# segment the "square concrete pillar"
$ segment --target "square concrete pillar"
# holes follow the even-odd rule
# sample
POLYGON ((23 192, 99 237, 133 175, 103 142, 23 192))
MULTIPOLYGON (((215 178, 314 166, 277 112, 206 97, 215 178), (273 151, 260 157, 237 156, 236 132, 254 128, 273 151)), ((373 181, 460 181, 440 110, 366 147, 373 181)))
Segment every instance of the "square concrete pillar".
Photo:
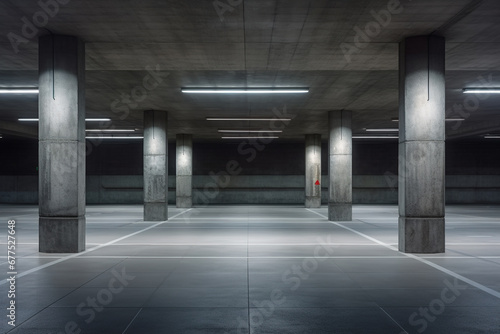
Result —
POLYGON ((420 36, 407 38, 400 43, 400 91, 399 126, 400 130, 399 149, 399 250, 408 253, 440 253, 445 251, 445 39, 438 36, 420 36))
POLYGON ((84 43, 75 36, 46 35, 39 39, 39 251, 47 253, 77 253, 85 250, 85 159, 86 155, 85 134, 85 50, 84 43))
POLYGON ((164 111, 149 110, 144 112, 144 214, 144 221, 164 221, 168 220, 168 139, 167 135, 168 121, 168 113, 164 111))
POLYGON ((352 112, 348 111, 329 111, 329 194, 328 215, 330 221, 352 221, 352 132, 351 128, 352 116, 352 112))
POLYGON ((176 137, 176 208, 192 208, 192 135, 188 134, 178 134, 176 137))
POLYGON ((305 208, 321 208, 321 134, 309 134, 305 136, 305 164, 306 162, 305 170, 305 208))

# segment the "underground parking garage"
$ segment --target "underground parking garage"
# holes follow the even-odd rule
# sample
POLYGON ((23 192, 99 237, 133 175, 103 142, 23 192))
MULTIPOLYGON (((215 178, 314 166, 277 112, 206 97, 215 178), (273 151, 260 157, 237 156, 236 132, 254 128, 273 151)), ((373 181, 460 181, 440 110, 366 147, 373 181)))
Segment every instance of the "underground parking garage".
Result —
POLYGON ((43 0, 1 2, 0 83, 0 186, 1 308, 5 311, 0 330, 7 333, 500 333, 500 157, 499 4, 494 0, 350 1, 117 1, 43 0))

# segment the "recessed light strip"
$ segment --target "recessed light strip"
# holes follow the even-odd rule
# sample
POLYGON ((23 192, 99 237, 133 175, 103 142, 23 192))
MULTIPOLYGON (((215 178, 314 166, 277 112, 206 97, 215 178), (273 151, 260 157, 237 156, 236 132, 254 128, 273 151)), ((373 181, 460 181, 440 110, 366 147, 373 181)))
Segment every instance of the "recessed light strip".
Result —
POLYGON ((228 136, 224 136, 220 138, 223 139, 277 139, 280 137, 274 136, 247 136, 249 137, 243 136, 238 136, 232 137, 228 136))
POLYGON ((353 139, 397 139, 400 137, 396 136, 352 136, 353 139))
POLYGON ((115 139, 119 140, 134 139, 142 139, 145 137, 141 136, 87 136, 86 139, 115 139))
MULTIPOLYGON (((109 118, 87 118, 86 121, 89 122, 108 122, 112 120, 109 118)), ((18 121, 27 122, 37 122, 40 120, 37 118, 19 118, 18 121)))
MULTIPOLYGON (((446 122, 459 121, 465 121, 465 118, 462 118, 455 117, 451 118, 446 118, 445 120, 446 122)), ((398 118, 394 118, 390 120, 394 122, 399 122, 399 119, 398 118)))
POLYGON ((203 94, 291 94, 309 93, 309 88, 288 88, 284 87, 276 88, 269 88, 265 87, 259 88, 209 88, 211 87, 201 88, 196 87, 190 88, 186 87, 181 89, 182 93, 203 94))
POLYGON ((96 133, 105 132, 134 132, 137 130, 131 129, 87 129, 86 132, 98 132, 96 133))
POLYGON ((479 94, 500 94, 500 88, 494 87, 485 87, 481 88, 465 88, 463 89, 463 93, 468 94, 468 93, 479 94))
POLYGON ((385 128, 379 129, 367 129, 369 128, 365 129, 365 131, 370 132, 397 132, 400 130, 396 128, 387 128, 383 129, 385 128))
POLYGON ((284 131, 280 130, 218 130, 219 133, 281 133, 284 131))
POLYGON ((0 94, 38 94, 39 92, 38 88, 34 87, 15 87, 11 88, 1 87, 0 90, 0 94))
POLYGON ((291 119, 287 118, 236 118, 216 117, 207 117, 206 120, 209 121, 291 121, 291 119))

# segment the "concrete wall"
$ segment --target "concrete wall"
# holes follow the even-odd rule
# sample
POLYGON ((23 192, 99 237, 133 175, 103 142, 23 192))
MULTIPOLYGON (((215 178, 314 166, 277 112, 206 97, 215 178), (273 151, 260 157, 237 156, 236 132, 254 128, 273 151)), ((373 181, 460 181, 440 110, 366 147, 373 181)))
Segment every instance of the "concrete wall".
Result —
MULTIPOLYGON (((248 156, 238 154, 238 144, 214 142, 210 143, 193 142, 193 183, 194 187, 193 200, 195 204, 208 203, 249 203, 270 204, 287 203, 304 205, 305 142, 287 143, 276 142, 266 146, 265 150, 258 152, 254 161, 247 161, 248 156), (237 160, 242 169, 240 174, 232 177, 227 187, 219 187, 217 196, 211 198, 204 191, 205 186, 214 182, 208 173, 224 171, 226 163, 231 160, 237 160)), ((142 143, 133 143, 104 143, 98 146, 88 148, 87 165, 87 204, 93 204, 138 204, 143 202, 142 143)), ((446 203, 487 203, 496 204, 500 203, 500 147, 497 143, 447 143, 446 151, 446 203)), ((354 142, 353 151, 353 203, 397 203, 397 143, 367 144, 354 142)), ((38 200, 37 141, 13 141, 5 138, 0 141, 0 203, 36 204, 38 200)), ((173 204, 175 200, 175 158, 169 159, 169 202, 173 204)), ((326 205, 327 195, 327 163, 322 165, 322 202, 326 205)), ((326 162, 328 150, 324 141, 322 149, 322 159, 326 162)), ((169 152, 175 152, 175 141, 169 143, 169 152)))

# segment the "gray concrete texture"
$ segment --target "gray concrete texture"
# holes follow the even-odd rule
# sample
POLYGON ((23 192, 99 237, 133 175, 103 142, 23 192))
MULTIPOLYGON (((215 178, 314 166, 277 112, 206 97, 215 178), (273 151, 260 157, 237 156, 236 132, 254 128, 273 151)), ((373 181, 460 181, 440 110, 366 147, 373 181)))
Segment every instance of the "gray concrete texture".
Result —
POLYGON ((445 39, 437 36, 408 37, 400 45, 400 95, 399 126, 400 132, 399 155, 399 205, 400 211, 399 228, 400 238, 399 249, 404 252, 437 253, 444 251, 445 236, 444 231, 445 201, 445 96, 445 39))
MULTIPOLYGON (((78 35, 87 42, 87 103, 89 116, 111 117, 116 127, 134 126, 142 128, 142 111, 149 108, 171 111, 171 139, 178 133, 195 133, 200 139, 219 138, 217 130, 222 124, 206 122, 206 116, 233 116, 236 110, 254 116, 270 116, 272 108, 287 105, 288 111, 296 116, 281 137, 301 140, 307 133, 320 133, 324 138, 328 135, 326 110, 338 109, 354 110, 353 129, 356 134, 366 127, 394 125, 390 119, 397 116, 398 100, 398 44, 404 37, 423 35, 437 30, 448 38, 446 61, 448 90, 446 100, 448 106, 464 103, 463 86, 482 84, 477 78, 483 76, 489 86, 499 86, 498 63, 500 28, 497 21, 498 1, 439 0, 400 1, 402 12, 392 15, 389 25, 381 28, 378 35, 363 40, 355 29, 364 31, 368 23, 378 24, 372 13, 387 10, 388 0, 358 1, 344 1, 340 8, 337 1, 296 1, 258 0, 230 7, 221 20, 211 1, 169 2, 149 0, 124 2, 117 0, 60 1, 59 14, 49 18, 47 28, 54 32, 78 35), (225 86, 293 85, 310 87, 310 93, 297 96, 244 96, 221 100, 220 96, 199 97, 181 93, 179 87, 205 85, 225 86), (148 92, 147 98, 138 103, 133 98, 129 104, 121 101, 122 94, 130 94, 132 88, 143 85, 143 80, 149 73, 146 68, 155 69, 154 74, 162 80, 160 88, 148 92), (120 102, 117 107, 130 109, 129 116, 125 119, 109 106, 117 98, 120 102), (341 48, 342 42, 355 49, 348 62, 341 48), (353 42, 357 36, 361 42, 357 47, 353 42)), ((19 44, 17 54, 5 37, 0 48, 0 69, 4 86, 38 86, 37 44, 35 40, 19 44)), ((473 133, 486 133, 499 125, 497 99, 488 99, 481 102, 473 115, 458 128, 448 125, 448 136, 468 137, 473 133)), ((0 5, 0 19, 3 31, 22 35, 22 19, 42 10, 35 1, 2 1, 0 5)), ((37 117, 37 96, 2 98, 0 113, 2 120, 14 122, 18 117, 37 117)), ((234 127, 248 125, 243 122, 235 122, 234 127)))
POLYGON ((352 121, 352 112, 348 111, 330 111, 329 116, 329 184, 328 216, 330 221, 348 221, 352 220, 352 133, 351 129, 352 121))
POLYGON ((305 208, 319 208, 321 205, 321 187, 322 183, 321 172, 321 135, 317 134, 309 134, 305 136, 305 164, 306 162, 305 171, 305 208), (320 184, 316 184, 318 180, 320 184))
POLYGON ((86 164, 85 159, 85 50, 83 42, 75 37, 51 35, 39 39, 39 179, 39 250, 46 253, 79 252, 85 250, 85 173, 86 164))
POLYGON ((144 185, 144 221, 164 221, 168 219, 168 142, 167 138, 168 120, 168 113, 164 111, 149 110, 144 112, 144 171, 143 175, 144 185))

